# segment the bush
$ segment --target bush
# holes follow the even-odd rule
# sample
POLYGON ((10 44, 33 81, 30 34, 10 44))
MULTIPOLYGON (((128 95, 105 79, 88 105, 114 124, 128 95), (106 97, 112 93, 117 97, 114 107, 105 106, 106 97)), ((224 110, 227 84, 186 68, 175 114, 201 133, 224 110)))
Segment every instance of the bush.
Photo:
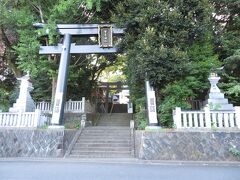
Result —
POLYGON ((187 87, 185 82, 183 81, 179 81, 169 85, 164 89, 163 94, 167 95, 166 96, 164 100, 162 102, 159 107, 160 118, 160 122, 161 126, 169 127, 171 128, 174 126, 172 116, 172 112, 175 107, 188 108, 190 108, 190 105, 187 100, 188 100, 188 98, 193 96, 193 94, 192 90, 188 87, 187 87))
POLYGON ((141 110, 137 113, 136 113, 135 117, 136 121, 134 122, 136 122, 136 126, 138 130, 144 130, 147 125, 146 111, 147 110, 143 109, 141 110))
POLYGON ((145 128, 147 125, 146 111, 145 106, 146 108, 146 99, 147 98, 143 97, 141 98, 140 98, 135 101, 136 107, 136 112, 135 116, 136 128, 140 130, 146 129, 145 128))

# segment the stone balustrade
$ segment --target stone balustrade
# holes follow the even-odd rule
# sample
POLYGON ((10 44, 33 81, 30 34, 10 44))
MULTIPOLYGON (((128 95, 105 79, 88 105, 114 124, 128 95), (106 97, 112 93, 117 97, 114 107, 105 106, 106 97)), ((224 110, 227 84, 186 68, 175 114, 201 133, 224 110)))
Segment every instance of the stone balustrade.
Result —
MULTIPOLYGON (((85 99, 83 96, 82 101, 74 101, 70 100, 65 103, 64 111, 66 112, 79 113, 84 113, 85 111, 85 99)), ((50 113, 52 111, 53 105, 52 106, 51 102, 47 102, 43 101, 44 102, 40 102, 36 103, 36 109, 38 109, 42 111, 50 113)))
POLYGON ((34 128, 43 126, 48 120, 48 117, 42 114, 40 110, 35 110, 35 112, 22 112, 14 113, 8 112, 0 113, 0 127, 29 127, 34 128))
POLYGON ((181 108, 177 107, 173 112, 173 116, 174 124, 177 129, 184 128, 240 128, 240 107, 235 107, 233 111, 212 111, 207 107, 202 111, 182 111, 181 108))

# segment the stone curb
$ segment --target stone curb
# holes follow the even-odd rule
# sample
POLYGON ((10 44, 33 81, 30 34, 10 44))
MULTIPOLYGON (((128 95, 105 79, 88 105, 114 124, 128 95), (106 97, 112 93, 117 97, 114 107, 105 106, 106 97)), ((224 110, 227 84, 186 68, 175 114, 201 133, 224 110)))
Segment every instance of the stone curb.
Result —
POLYGON ((185 166, 190 166, 188 165, 195 166, 239 166, 240 168, 240 161, 174 161, 168 160, 170 161, 150 160, 143 160, 132 158, 112 158, 108 159, 104 158, 81 159, 65 158, 24 158, 21 157, 17 158, 0 158, 0 163, 3 162, 50 162, 71 163, 99 163, 120 164, 130 164, 151 165, 160 165, 164 166, 168 165, 185 166))

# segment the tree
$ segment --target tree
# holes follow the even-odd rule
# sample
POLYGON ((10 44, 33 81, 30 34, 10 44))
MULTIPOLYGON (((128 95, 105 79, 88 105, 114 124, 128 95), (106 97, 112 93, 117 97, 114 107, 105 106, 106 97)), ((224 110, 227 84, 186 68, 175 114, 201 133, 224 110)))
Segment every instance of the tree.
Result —
MULTIPOLYGON (((10 53, 11 57, 6 56, 2 59, 9 70, 15 74, 15 77, 20 77, 23 72, 30 72, 31 76, 33 80, 35 89, 33 93, 35 100, 41 100, 45 98, 49 99, 51 92, 53 98, 56 86, 57 71, 60 57, 56 55, 54 56, 38 56, 39 43, 47 45, 55 45, 61 41, 62 37, 58 36, 55 29, 57 23, 84 23, 95 22, 96 19, 100 19, 94 17, 101 7, 100 0, 71 0, 67 1, 63 0, 55 0, 51 1, 35 0, 31 1, 25 0, 21 0, 11 1, 3 0, 0 6, 1 11, 0 26, 4 36, 10 34, 7 39, 3 36, 2 41, 4 44, 4 54, 10 53), (33 27, 33 23, 37 22, 46 23, 46 26, 42 29, 38 30, 33 27), (52 84, 52 88, 48 88, 50 84, 52 84)), ((74 88, 69 88, 75 90, 83 88, 85 84, 89 84, 84 88, 88 88, 81 94, 81 92, 69 91, 68 98, 78 98, 81 96, 89 95, 99 73, 105 68, 113 64, 116 60, 110 56, 103 56, 99 57, 96 55, 92 56, 84 55, 76 55, 71 58, 70 77, 69 75, 70 87, 74 85, 74 88), (93 65, 91 63, 97 59, 99 60, 93 65), (81 77, 77 77, 78 74, 81 77)), ((93 39, 81 39, 76 41, 81 41, 85 43, 93 43, 93 39)))
POLYGON ((142 2, 131 0, 124 0, 117 8, 119 15, 118 19, 123 26, 127 28, 126 35, 122 47, 125 48, 129 61, 128 67, 132 69, 129 72, 129 79, 133 80, 133 84, 136 79, 134 75, 142 80, 145 78, 145 73, 147 73, 151 81, 155 87, 160 89, 166 84, 183 75, 186 68, 184 64, 188 61, 186 50, 191 44, 204 36, 203 32, 208 28, 207 24, 209 20, 208 12, 205 7, 207 6, 207 1, 190 1, 186 2, 178 1, 160 1, 162 2, 146 0, 142 2))
POLYGON ((238 74, 240 63, 239 59, 240 39, 240 30, 239 32, 240 24, 240 11, 239 0, 210 0, 214 8, 214 19, 215 25, 214 23, 215 30, 214 28, 215 36, 215 52, 219 55, 219 59, 223 62, 223 70, 219 72, 221 79, 220 88, 224 90, 231 103, 235 105, 240 105, 239 96, 239 82, 240 84, 239 76, 239 72, 238 74))
POLYGON ((173 82, 168 84, 161 92, 165 97, 161 103, 159 107, 159 111, 161 116, 161 123, 169 127, 173 127, 172 114, 172 110, 176 107, 180 107, 184 109, 191 109, 191 104, 190 106, 191 100, 195 99, 204 101, 207 93, 209 89, 209 84, 208 77, 211 72, 215 72, 217 68, 221 66, 219 59, 218 61, 218 56, 214 54, 214 47, 212 42, 208 34, 200 41, 195 43, 189 48, 187 52, 188 56, 191 61, 187 65, 187 72, 182 79, 173 82))
MULTIPOLYGON (((117 5, 115 18, 118 23, 127 28, 125 36, 121 47, 125 50, 127 61, 127 75, 132 95, 136 99, 141 98, 144 94, 144 80, 147 76, 158 94, 158 101, 162 105, 160 108, 161 118, 164 119, 163 113, 171 114, 172 107, 181 104, 184 100, 186 102, 187 98, 196 97, 200 91, 202 95, 206 87, 206 80, 202 80, 207 77, 211 68, 216 64, 217 58, 214 54, 212 46, 212 12, 211 5, 207 0, 203 0, 177 1, 179 0, 169 1, 165 0, 161 1, 156 1, 146 0, 142 1, 130 0, 125 0, 117 5), (167 103, 171 103, 171 107, 164 110, 161 108, 167 103), (175 89, 181 88, 181 92, 175 89), (200 68, 204 67, 203 72, 200 68), (205 86, 200 87, 201 83, 205 86)), ((171 120, 167 117, 166 121, 171 120)))
POLYGON ((9 70, 2 60, 1 58, 0 60, 0 110, 5 111, 9 108, 12 103, 13 103, 14 99, 12 99, 12 94, 14 94, 14 90, 13 88, 16 84, 17 83, 15 77, 14 79, 14 74, 9 70))
POLYGON ((222 60, 234 54, 235 51, 240 48, 240 34, 239 30, 240 26, 240 13, 239 0, 210 0, 214 8, 214 17, 215 25, 214 23, 215 31, 215 37, 216 51, 219 55, 220 59, 222 60))

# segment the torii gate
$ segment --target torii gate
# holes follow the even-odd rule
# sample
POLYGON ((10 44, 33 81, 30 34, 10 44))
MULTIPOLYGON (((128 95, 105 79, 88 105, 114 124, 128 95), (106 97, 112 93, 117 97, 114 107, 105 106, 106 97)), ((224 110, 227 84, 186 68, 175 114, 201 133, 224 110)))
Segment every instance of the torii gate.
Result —
MULTIPOLYGON (((66 92, 67 84, 68 73, 68 69, 70 54, 94 54, 115 53, 117 52, 117 48, 113 46, 113 35, 119 35, 123 34, 124 29, 115 27, 113 24, 58 24, 56 29, 58 33, 64 36, 63 44, 59 44, 58 46, 40 46, 39 54, 61 54, 57 83, 56 91, 54 100, 54 104, 52 117, 51 124, 54 125, 59 125, 63 124, 64 106, 64 100, 66 92), (98 36, 99 45, 76 45, 71 42, 71 36, 98 36)), ((43 28, 45 24, 37 23, 33 25, 38 28, 43 28)))

